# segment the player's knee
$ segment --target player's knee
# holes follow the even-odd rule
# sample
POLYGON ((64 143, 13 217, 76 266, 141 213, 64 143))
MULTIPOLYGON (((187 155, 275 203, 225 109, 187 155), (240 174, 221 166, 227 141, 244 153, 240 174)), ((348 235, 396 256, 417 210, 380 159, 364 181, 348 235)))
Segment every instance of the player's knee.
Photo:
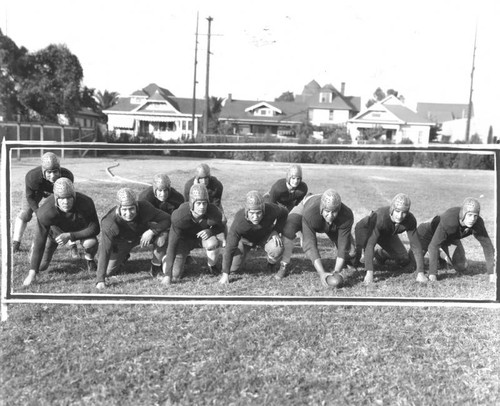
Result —
POLYGON ((220 243, 216 236, 211 236, 211 237, 207 239, 202 241, 202 247, 208 251, 210 251, 214 250, 218 248, 220 243))

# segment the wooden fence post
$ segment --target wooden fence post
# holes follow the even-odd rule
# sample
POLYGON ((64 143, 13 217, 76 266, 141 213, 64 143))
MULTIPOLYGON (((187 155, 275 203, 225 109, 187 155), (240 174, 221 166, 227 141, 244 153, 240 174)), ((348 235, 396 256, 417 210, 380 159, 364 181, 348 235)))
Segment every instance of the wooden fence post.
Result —
MULTIPOLYGON (((61 144, 64 145, 65 139, 65 134, 64 125, 61 125, 61 144)), ((61 149, 61 159, 64 160, 65 149, 61 149)))

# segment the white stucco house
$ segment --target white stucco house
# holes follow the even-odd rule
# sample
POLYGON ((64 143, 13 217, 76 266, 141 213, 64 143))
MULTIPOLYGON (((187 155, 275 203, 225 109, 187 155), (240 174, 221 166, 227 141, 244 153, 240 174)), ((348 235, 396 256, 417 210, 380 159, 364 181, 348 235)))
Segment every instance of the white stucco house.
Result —
POLYGON ((426 118, 421 116, 415 111, 405 106, 403 102, 393 95, 390 95, 381 101, 371 106, 348 121, 347 126, 349 132, 354 142, 362 142, 365 132, 375 133, 375 138, 383 140, 387 140, 397 144, 406 139, 411 141, 414 145, 423 146, 428 146, 430 130, 434 123, 426 118))
POLYGON ((108 116, 108 131, 113 132, 118 136, 123 133, 135 136, 152 135, 157 139, 165 141, 185 139, 197 134, 204 106, 204 101, 196 100, 194 119, 194 132, 193 128, 193 100, 189 98, 182 98, 176 97, 168 90, 153 83, 144 88, 136 91, 131 96, 119 96, 116 104, 109 109, 102 112, 108 116))

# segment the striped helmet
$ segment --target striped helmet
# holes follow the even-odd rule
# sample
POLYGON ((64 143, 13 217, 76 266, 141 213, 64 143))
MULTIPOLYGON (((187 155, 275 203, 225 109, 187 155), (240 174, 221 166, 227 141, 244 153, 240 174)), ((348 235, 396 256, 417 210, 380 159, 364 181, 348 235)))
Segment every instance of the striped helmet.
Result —
POLYGON ((289 183, 290 179, 295 176, 301 179, 302 179, 302 170, 301 166, 297 164, 292 164, 288 169, 286 177, 287 183, 289 183))
POLYGON ((204 164, 200 164, 196 169, 196 171, 195 178, 197 179, 201 178, 210 177, 210 168, 207 164, 203 163, 204 164))
POLYGON ((253 210, 259 210, 264 211, 265 207, 265 204, 263 196, 257 191, 256 190, 252 190, 247 193, 245 203, 245 217, 248 213, 248 211, 253 210))
POLYGON ((76 194, 73 183, 70 179, 66 178, 60 178, 55 181, 53 187, 53 191, 55 200, 57 205, 57 199, 71 197, 75 198, 76 194))
POLYGON ((341 205, 341 198, 338 192, 333 189, 328 189, 321 195, 320 208, 320 214, 325 210, 335 212, 339 212, 341 205))
POLYGON ((468 198, 465 198, 462 204, 459 216, 461 220, 463 220, 466 214, 469 213, 474 213, 478 215, 479 215, 480 211, 480 204, 478 200, 474 198, 470 197, 466 197, 468 198))
POLYGON ((403 212, 409 212, 411 204, 411 200, 410 199, 407 195, 403 193, 399 193, 392 199, 390 207, 390 213, 392 214, 395 209, 399 210, 403 212))
POLYGON ((160 173, 161 174, 156 174, 153 178, 153 190, 156 192, 157 189, 162 189, 162 190, 166 189, 170 190, 171 184, 170 178, 166 174, 160 173))
POLYGON ((194 203, 198 201, 207 201, 208 204, 209 198, 208 191, 205 185, 201 184, 193 184, 190 189, 189 196, 189 206, 192 211, 194 207, 194 203))
POLYGON ((121 188, 117 193, 117 197, 116 195, 118 207, 126 206, 130 206, 134 205, 137 206, 137 198, 135 193, 132 189, 128 188, 121 188))
POLYGON ((41 161, 41 165, 44 176, 45 178, 45 172, 49 170, 58 170, 60 169, 60 165, 58 157, 53 153, 51 152, 47 152, 42 156, 41 161))

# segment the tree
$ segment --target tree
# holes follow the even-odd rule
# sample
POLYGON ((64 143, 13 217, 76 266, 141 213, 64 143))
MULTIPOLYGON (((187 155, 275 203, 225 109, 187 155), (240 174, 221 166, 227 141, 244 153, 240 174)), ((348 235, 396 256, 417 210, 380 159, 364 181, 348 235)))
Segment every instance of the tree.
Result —
POLYGON ((118 100, 118 92, 104 90, 104 92, 98 91, 95 93, 94 97, 97 103, 97 106, 100 112, 101 111, 106 110, 110 108, 116 104, 118 100))
POLYGON ((379 87, 378 87, 373 94, 373 98, 369 99, 367 103, 366 102, 366 107, 368 108, 374 104, 381 101, 390 95, 394 95, 396 97, 400 100, 404 102, 404 96, 400 95, 399 96, 399 92, 393 89, 388 89, 386 93, 379 87))
POLYGON ((222 109, 223 98, 211 96, 209 100, 209 110, 210 110, 208 122, 208 133, 213 134, 218 133, 218 120, 220 113, 222 109))
POLYGON ((51 45, 39 51, 27 54, 25 75, 20 82, 21 87, 18 96, 20 102, 37 113, 42 120, 57 121, 57 114, 65 114, 72 121, 76 112, 81 108, 80 87, 83 76, 83 70, 77 57, 64 45, 51 45))
POLYGON ((285 92, 284 92, 277 98, 275 98, 275 101, 282 101, 291 102, 295 101, 295 98, 293 92, 287 91, 285 92))

